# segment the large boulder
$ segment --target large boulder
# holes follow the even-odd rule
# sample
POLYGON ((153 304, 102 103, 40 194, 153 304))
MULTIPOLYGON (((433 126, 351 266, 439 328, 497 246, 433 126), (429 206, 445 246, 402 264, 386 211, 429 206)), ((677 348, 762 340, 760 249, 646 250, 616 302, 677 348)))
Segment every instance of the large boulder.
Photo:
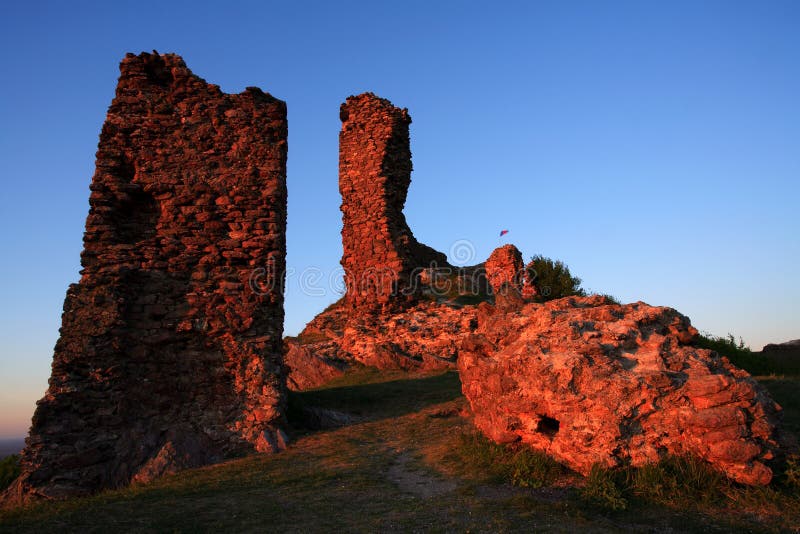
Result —
POLYGON ((635 466, 658 461, 663 455, 695 455, 707 461, 733 479, 746 484, 768 484, 773 474, 768 464, 777 450, 776 426, 780 409, 755 380, 717 353, 692 346, 696 332, 687 318, 672 309, 637 303, 617 306, 603 297, 568 297, 543 304, 527 304, 517 312, 501 311, 487 304, 481 305, 478 330, 462 345, 458 362, 464 393, 473 407, 475 426, 496 442, 521 441, 548 454, 584 475, 596 464, 611 467, 630 463, 635 466))

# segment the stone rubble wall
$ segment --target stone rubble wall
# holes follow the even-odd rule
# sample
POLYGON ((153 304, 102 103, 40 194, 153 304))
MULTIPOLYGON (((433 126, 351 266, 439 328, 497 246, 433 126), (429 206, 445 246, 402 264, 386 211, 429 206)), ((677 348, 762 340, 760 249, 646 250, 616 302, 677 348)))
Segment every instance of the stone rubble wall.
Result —
POLYGON ((407 224, 403 211, 411 178, 412 167, 409 134, 410 117, 406 109, 399 109, 386 100, 369 93, 347 98, 340 110, 342 129, 340 133, 339 187, 342 198, 341 208, 343 220, 342 239, 344 252, 341 262, 344 269, 347 288, 346 301, 349 305, 365 309, 380 308, 412 299, 418 291, 416 278, 422 269, 431 265, 449 266, 445 255, 417 242, 407 224))
POLYGON ((282 278, 285 268, 287 122, 285 103, 254 87, 232 96, 192 74, 178 55, 141 54, 125 56, 115 96, 101 132, 85 230, 80 282, 68 288, 48 391, 38 403, 21 461, 22 475, 6 494, 7 501, 68 497, 145 480, 179 469, 209 463, 242 451, 273 451, 284 447, 285 378, 281 359, 283 320, 282 278), (264 273, 251 285, 253 271, 264 273))

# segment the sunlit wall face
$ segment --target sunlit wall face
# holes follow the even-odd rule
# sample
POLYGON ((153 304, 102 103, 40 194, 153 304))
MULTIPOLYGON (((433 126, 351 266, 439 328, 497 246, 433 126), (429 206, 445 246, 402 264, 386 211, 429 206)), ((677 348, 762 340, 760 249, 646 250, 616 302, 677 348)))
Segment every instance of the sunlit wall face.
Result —
POLYGON ((193 71, 233 93, 255 84, 289 103, 289 211, 286 334, 296 334, 310 318, 340 296, 341 256, 338 168, 339 104, 349 95, 371 90, 410 111, 414 171, 405 214, 418 239, 446 253, 457 243, 470 242, 477 263, 498 246, 512 241, 527 258, 538 253, 565 261, 588 289, 680 309, 703 331, 741 336, 752 346, 800 338, 796 267, 800 259, 800 220, 796 209, 800 180, 799 32, 800 4, 789 0, 764 3, 697 2, 511 3, 488 8, 486 3, 318 4, 243 2, 217 9, 178 3, 4 4, 0 11, 0 52, 3 64, 0 105, 0 177, 3 187, 0 334, 0 434, 24 435, 36 400, 44 394, 66 286, 78 280, 80 249, 98 133, 116 84, 118 61, 129 51, 172 51, 182 54, 193 71))

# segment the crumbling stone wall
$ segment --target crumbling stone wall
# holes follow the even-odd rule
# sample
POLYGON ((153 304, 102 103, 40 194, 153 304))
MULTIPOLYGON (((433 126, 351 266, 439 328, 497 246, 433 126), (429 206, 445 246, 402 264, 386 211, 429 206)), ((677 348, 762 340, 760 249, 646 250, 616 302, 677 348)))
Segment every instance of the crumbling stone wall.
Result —
POLYGON ((285 261, 287 123, 285 103, 254 87, 232 96, 192 74, 178 55, 146 54, 128 56, 121 62, 119 84, 100 137, 84 240, 82 279, 68 290, 47 393, 39 402, 21 461, 23 474, 5 496, 9 500, 27 500, 33 497, 59 498, 150 479, 167 471, 209 463, 241 450, 275 451, 284 445, 285 382, 281 365, 283 314, 282 278, 285 261), (261 272, 252 288, 252 272, 261 272))
POLYGON ((340 110, 342 128, 340 135, 339 186, 342 197, 343 228, 342 233, 344 253, 341 261, 347 286, 346 301, 353 306, 384 308, 390 304, 411 300, 416 291, 415 277, 421 267, 428 267, 433 261, 439 266, 448 266, 446 256, 416 241, 403 215, 403 209, 411 179, 412 168, 409 135, 410 117, 407 110, 395 107, 388 100, 380 98, 370 92, 347 98, 340 110))
POLYGON ((521 292, 524 280, 524 265, 521 253, 517 247, 511 244, 507 244, 494 250, 485 263, 485 268, 486 276, 491 287, 495 293, 502 291, 504 287, 516 290, 517 292, 521 292))

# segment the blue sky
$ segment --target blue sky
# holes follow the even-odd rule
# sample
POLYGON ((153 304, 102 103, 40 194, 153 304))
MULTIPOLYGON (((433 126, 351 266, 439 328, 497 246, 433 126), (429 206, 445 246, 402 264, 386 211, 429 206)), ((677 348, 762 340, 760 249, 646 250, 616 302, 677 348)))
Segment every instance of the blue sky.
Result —
POLYGON ((491 3, 481 2, 230 2, 223 9, 196 2, 3 2, 0 6, 0 178, 2 182, 0 289, 0 438, 25 434, 36 399, 44 394, 66 286, 78 280, 81 241, 99 131, 115 89, 119 61, 126 52, 156 51, 180 53, 194 73, 232 93, 254 84, 289 103, 289 215, 286 332, 292 335, 339 294, 327 281, 336 279, 341 251, 337 164, 338 106, 349 95, 370 90, 410 110, 414 171, 405 214, 419 240, 447 253, 458 240, 470 241, 479 263, 499 244, 513 241, 527 257, 539 253, 565 261, 590 289, 613 294, 622 300, 672 306, 690 317, 697 328, 721 335, 732 332, 759 350, 764 343, 800 338, 800 291, 796 278, 800 252, 800 30, 800 3, 793 1, 584 1, 491 3), (501 228, 511 231, 501 242, 497 236, 501 228))

